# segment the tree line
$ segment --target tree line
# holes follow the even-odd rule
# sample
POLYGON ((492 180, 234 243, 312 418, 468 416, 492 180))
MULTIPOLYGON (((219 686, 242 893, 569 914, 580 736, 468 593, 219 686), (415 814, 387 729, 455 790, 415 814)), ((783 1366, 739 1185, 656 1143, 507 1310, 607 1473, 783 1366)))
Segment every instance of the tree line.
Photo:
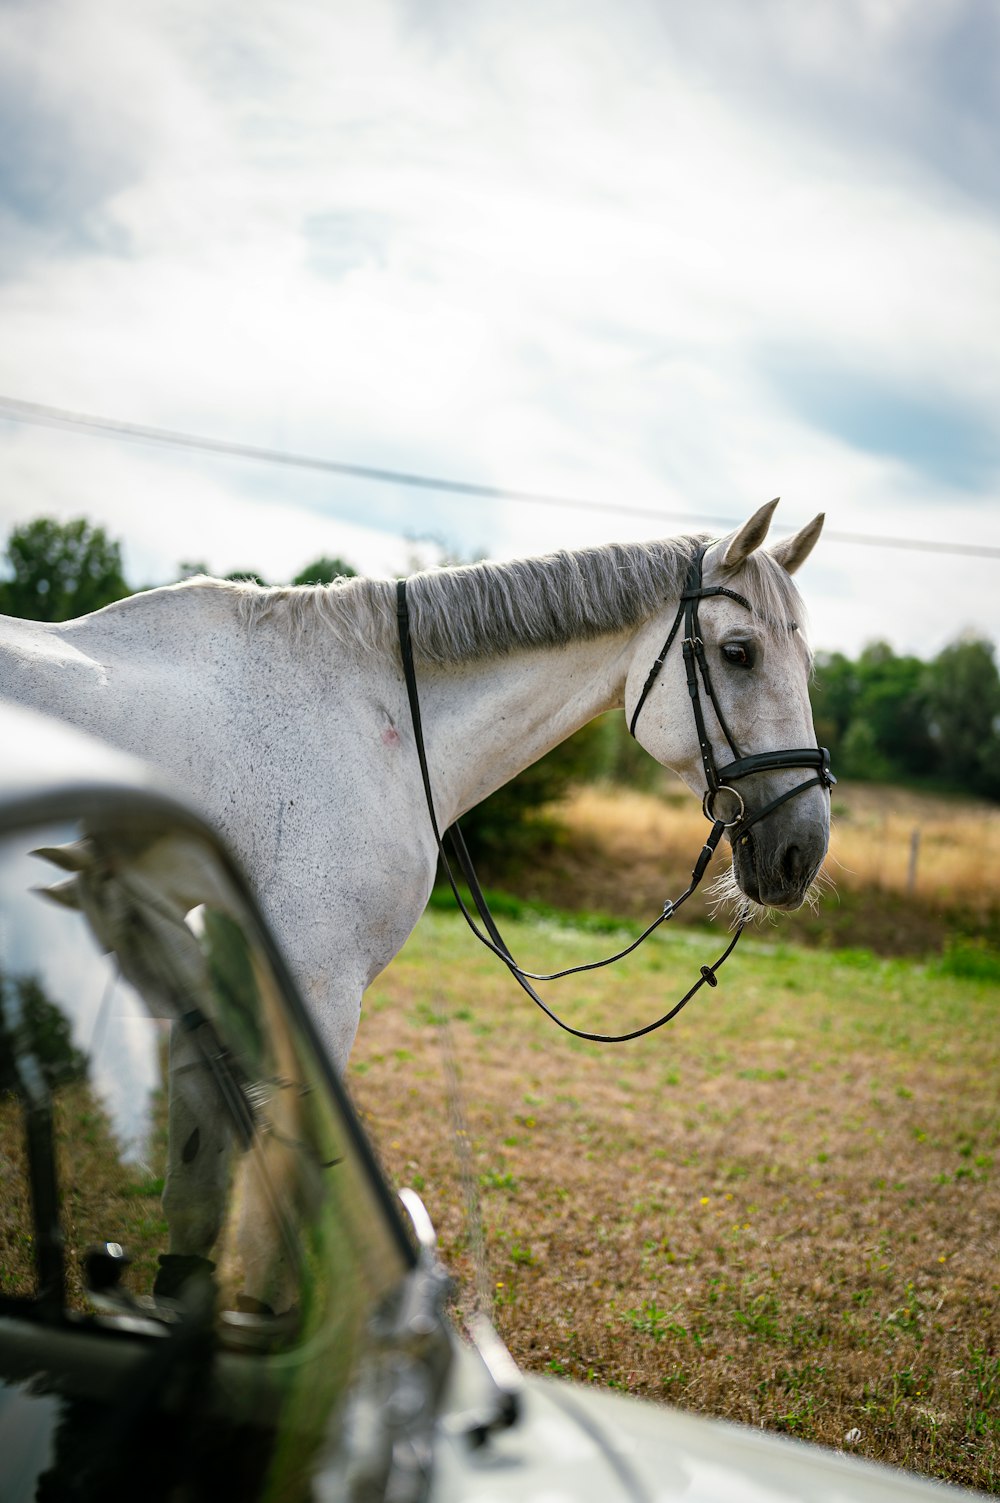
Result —
POLYGON ((897 655, 886 641, 871 642, 854 661, 841 653, 821 653, 817 657, 812 699, 818 739, 830 747, 836 770, 846 777, 880 781, 930 783, 1000 801, 1000 680, 991 641, 967 635, 948 645, 929 662, 910 655, 897 655))
MULTIPOLYGON (((95 611, 137 592, 124 577, 120 543, 82 517, 62 524, 50 518, 39 518, 11 530, 0 565, 0 614, 52 622, 66 620, 95 611)), ((309 563, 293 579, 280 581, 283 585, 327 583, 338 577, 356 575, 356 570, 339 558, 322 556, 309 563)), ((210 571, 205 563, 197 561, 180 562, 176 578, 169 583, 210 571)), ((253 569, 236 569, 223 576, 231 580, 250 580, 263 584, 265 578, 253 569)))
MULTIPOLYGON (((1000 800, 1000 678, 991 641, 965 636, 947 646, 930 661, 896 653, 886 642, 871 643, 854 660, 839 652, 818 654, 811 691, 818 741, 830 748, 835 772, 845 778, 925 784, 1000 800)), ((83 518, 64 523, 41 517, 11 531, 0 566, 0 613, 50 621, 64 620, 93 611, 134 592, 124 576, 119 543, 83 518)), ((472 835, 481 847, 509 842, 524 813, 558 796, 571 781, 608 780, 637 786, 656 778, 655 765, 631 742, 619 713, 585 728, 479 807, 471 822, 472 835)), ((288 584, 326 583, 357 572, 341 558, 323 556, 306 565, 288 584)), ((206 571, 204 564, 189 561, 178 566, 178 579, 206 571)), ((234 569, 225 578, 265 581, 254 569, 234 569)))

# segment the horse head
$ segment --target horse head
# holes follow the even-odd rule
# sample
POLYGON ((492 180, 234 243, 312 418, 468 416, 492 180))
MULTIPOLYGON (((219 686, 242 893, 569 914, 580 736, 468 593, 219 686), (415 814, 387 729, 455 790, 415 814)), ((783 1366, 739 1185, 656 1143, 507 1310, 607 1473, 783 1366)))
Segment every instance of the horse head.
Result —
POLYGON ((789 910, 801 906, 828 849, 831 775, 826 754, 817 750, 808 691, 811 657, 802 628, 803 606, 790 577, 809 555, 822 529, 823 515, 766 551, 763 546, 776 502, 770 502, 726 539, 697 552, 663 653, 653 657, 673 606, 639 633, 626 688, 626 703, 637 739, 704 799, 707 815, 724 823, 733 849, 733 875, 742 894, 753 903, 789 910), (661 662, 654 682, 649 663, 661 662))

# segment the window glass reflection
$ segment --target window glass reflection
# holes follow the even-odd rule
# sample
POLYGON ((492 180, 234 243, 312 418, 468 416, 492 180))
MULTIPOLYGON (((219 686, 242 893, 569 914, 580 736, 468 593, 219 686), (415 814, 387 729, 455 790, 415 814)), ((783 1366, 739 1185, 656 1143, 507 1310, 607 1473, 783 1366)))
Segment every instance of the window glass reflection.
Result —
POLYGON ((307 1046, 290 1025, 283 995, 241 898, 211 847, 198 836, 154 826, 109 831, 64 825, 0 840, 0 1295, 37 1296, 40 1266, 61 1267, 61 1296, 69 1308, 170 1321, 200 1287, 211 1289, 224 1341, 251 1350, 300 1343, 324 1330, 327 1382, 344 1377, 373 1304, 401 1277, 401 1256, 307 1046), (51 1150, 58 1228, 45 1230, 45 1188, 29 1194, 31 1171, 51 1150), (100 1243, 124 1249, 119 1262, 84 1275, 84 1256, 100 1243))
MULTIPOLYGON (((140 1162, 147 1151, 152 1119, 152 1097, 160 1083, 156 1024, 139 996, 118 970, 112 955, 102 953, 85 921, 70 918, 67 908, 75 882, 36 850, 72 848, 76 838, 72 825, 38 832, 39 846, 9 839, 0 846, 0 971, 16 1015, 23 990, 27 989, 26 1005, 36 1013, 32 1037, 53 1069, 52 1083, 64 1083, 69 1050, 74 1051, 78 1066, 82 1061, 91 1088, 109 1118, 122 1155, 140 1162)), ((68 1072, 81 1079, 80 1069, 68 1072)))

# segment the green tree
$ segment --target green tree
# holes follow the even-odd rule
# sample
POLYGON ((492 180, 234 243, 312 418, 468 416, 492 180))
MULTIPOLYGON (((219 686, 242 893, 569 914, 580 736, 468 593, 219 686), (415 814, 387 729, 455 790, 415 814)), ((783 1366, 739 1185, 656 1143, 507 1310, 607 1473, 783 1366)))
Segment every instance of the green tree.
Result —
POLYGON ((880 641, 868 644, 854 663, 839 653, 818 656, 812 699, 818 742, 829 747, 837 771, 847 776, 884 781, 901 777, 925 777, 934 770, 936 752, 929 733, 925 686, 926 665, 913 656, 897 656, 889 644, 880 641))
POLYGON ((856 666, 842 653, 817 653, 815 664, 815 676, 811 685, 811 700, 818 743, 829 748, 836 763, 839 759, 842 743, 852 719, 859 688, 856 666))
POLYGON ((122 572, 120 544, 108 538, 103 528, 92 525, 82 518, 62 524, 50 518, 40 518, 12 530, 4 555, 8 577, 0 581, 0 611, 9 615, 45 621, 61 621, 89 613, 131 594, 122 572))
POLYGON ((314 561, 296 575, 291 583, 295 585, 327 584, 339 577, 355 577, 358 571, 340 558, 323 555, 314 561))
POLYGON ((934 748, 930 738, 924 684, 926 665, 914 656, 897 656, 887 643, 877 642, 865 647, 858 661, 859 695, 853 718, 866 726, 890 777, 906 776, 919 777, 927 775, 934 767, 934 748))
POLYGON ((973 637, 947 646, 925 670, 925 689, 930 735, 935 746, 940 773, 949 781, 967 790, 992 798, 1000 798, 1000 681, 992 643, 973 637))
POLYGON ((39 980, 31 975, 7 978, 0 975, 0 1067, 0 1090, 14 1090, 15 1076, 9 1063, 25 1052, 34 1059, 50 1089, 87 1078, 88 1070, 87 1054, 74 1045, 70 1022, 63 1010, 48 998, 39 980), (18 1018, 18 1027, 12 1032, 13 1018, 18 1018))

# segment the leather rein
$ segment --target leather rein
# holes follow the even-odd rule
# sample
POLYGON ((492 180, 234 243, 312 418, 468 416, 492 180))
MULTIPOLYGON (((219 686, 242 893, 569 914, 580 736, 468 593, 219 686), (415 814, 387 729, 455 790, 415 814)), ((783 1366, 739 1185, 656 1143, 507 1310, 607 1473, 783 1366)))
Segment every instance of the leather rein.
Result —
POLYGON ((704 598, 723 595, 752 611, 747 598, 723 586, 705 587, 701 581, 705 545, 693 557, 671 630, 647 677, 630 720, 629 730, 633 737, 639 715, 684 621, 682 651, 706 781, 702 810, 713 827, 694 864, 688 886, 675 900, 667 899, 660 914, 628 946, 603 959, 548 973, 527 972, 516 962, 489 909, 457 820, 442 835, 436 815, 426 755, 411 638, 405 580, 397 580, 397 620, 401 657, 427 809, 443 867, 459 909, 476 938, 502 961, 533 1002, 559 1027, 577 1038, 596 1043, 624 1043, 651 1033, 672 1020, 704 985, 717 986, 717 971, 733 952, 746 924, 749 910, 744 908, 728 946, 711 965, 701 965, 699 977, 681 999, 656 1021, 622 1034, 603 1034, 577 1029, 560 1018, 539 995, 532 983, 550 981, 608 966, 630 954, 662 924, 672 918, 697 888, 725 831, 729 830, 732 844, 745 839, 750 828, 794 796, 813 786, 834 786, 828 750, 818 747, 741 755, 728 728, 713 687, 699 627, 698 604, 704 598), (747 815, 743 798, 732 782, 756 772, 796 767, 815 768, 817 774, 747 815), (702 687, 714 710, 734 761, 718 768, 705 722, 702 687), (479 920, 478 924, 462 897, 446 847, 445 840, 470 892, 479 920), (721 793, 737 801, 733 817, 725 820, 718 805, 721 793))

